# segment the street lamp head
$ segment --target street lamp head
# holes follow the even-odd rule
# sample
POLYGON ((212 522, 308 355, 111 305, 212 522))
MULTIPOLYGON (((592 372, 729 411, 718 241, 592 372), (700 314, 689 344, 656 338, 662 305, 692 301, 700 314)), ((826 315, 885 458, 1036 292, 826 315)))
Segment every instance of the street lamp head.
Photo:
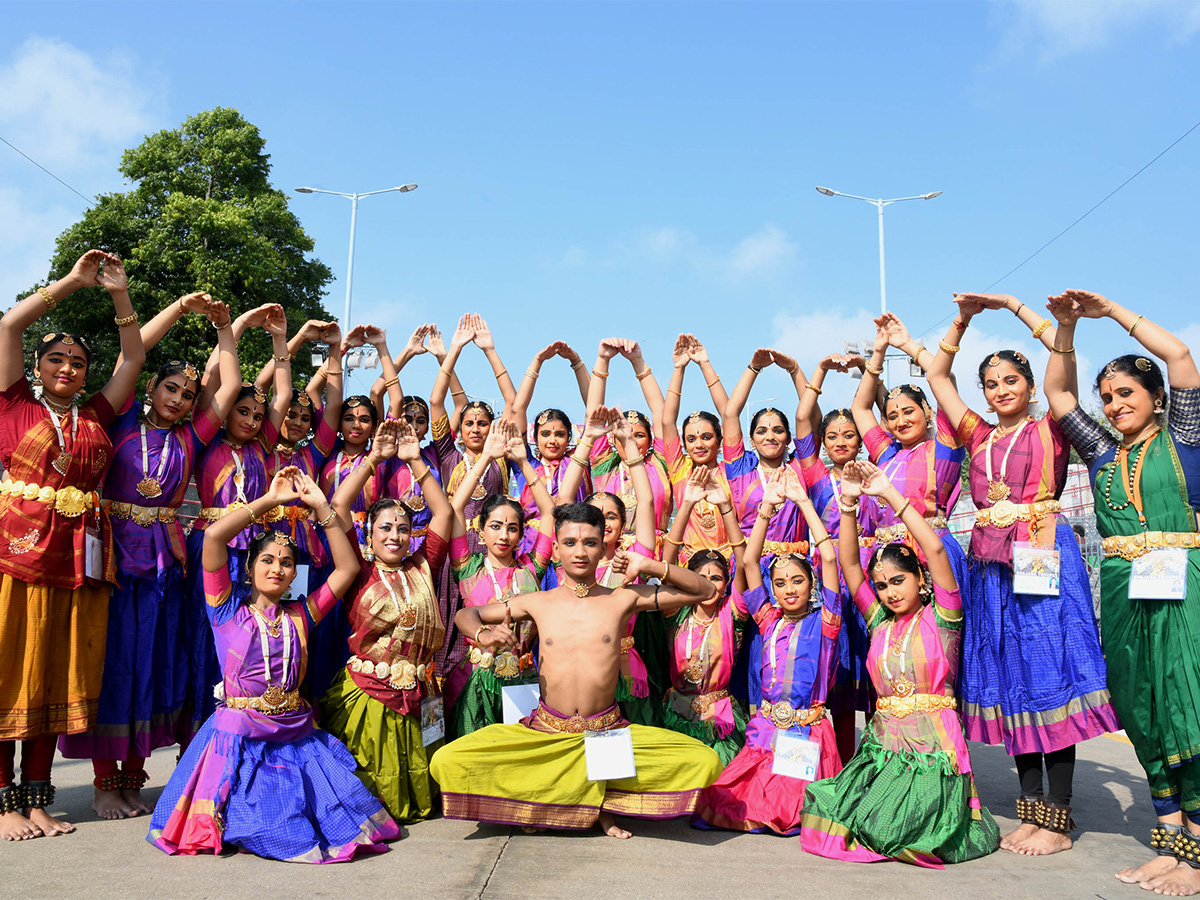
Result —
POLYGON ((310 194, 316 192, 310 187, 299 187, 294 189, 296 193, 310 194))
POLYGON ((940 191, 936 191, 922 195, 922 199, 928 200, 933 199, 939 196, 944 192, 940 191))
POLYGON ((419 186, 416 184, 406 184, 396 188, 401 192, 409 192, 416 189, 419 186))
POLYGON ((816 190, 820 193, 827 196, 835 196, 836 192, 826 187, 821 186, 817 186, 816 190))

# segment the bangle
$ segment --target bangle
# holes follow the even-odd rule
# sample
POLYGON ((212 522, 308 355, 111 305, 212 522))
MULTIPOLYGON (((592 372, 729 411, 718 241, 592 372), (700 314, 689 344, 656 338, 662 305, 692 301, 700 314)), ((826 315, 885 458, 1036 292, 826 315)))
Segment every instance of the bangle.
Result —
POLYGON ((1018 307, 1012 310, 1014 316, 1019 316, 1020 311, 1025 307, 1024 303, 1019 301, 1018 307))
POLYGON ((417 475, 415 479, 418 485, 422 482, 424 478, 431 474, 431 469, 427 464, 424 470, 418 477, 417 475))
POLYGON ((331 507, 328 516, 318 521, 318 524, 322 527, 328 527, 336 521, 338 517, 337 512, 331 507))
POLYGON ((959 332, 965 332, 969 325, 969 321, 962 321, 956 316, 952 323, 956 328, 959 332))
POLYGON ((493 626, 486 624, 482 624, 477 630, 474 635, 473 642, 478 643, 480 634, 486 631, 493 631, 493 626))
POLYGON ((772 519, 775 512, 765 513, 763 510, 763 505, 760 503, 757 510, 757 515, 768 520, 772 519))
POLYGON ((606 379, 610 374, 606 372, 602 373, 597 370, 594 366, 592 370, 592 376, 602 379, 606 379))
POLYGON ((647 366, 640 374, 636 374, 636 380, 641 381, 647 377, 651 374, 651 367, 647 366))
POLYGON ((540 374, 531 367, 526 370, 526 376, 532 380, 536 380, 540 374))
POLYGON ((334 376, 335 375, 340 376, 344 373, 341 368, 335 371, 330 369, 326 367, 324 370, 326 377, 334 376))
POLYGON ((718 374, 711 382, 706 382, 706 387, 710 388, 719 383, 721 379, 718 374))
POLYGON ((573 454, 568 458, 569 462, 573 462, 578 464, 586 470, 588 467, 588 463, 587 459, 580 459, 577 455, 573 454))
POLYGON ((440 373, 445 375, 449 378, 453 378, 453 370, 448 371, 443 367, 439 367, 440 373))
POLYGON ((872 368, 869 360, 864 363, 864 369, 869 373, 877 377, 882 376, 883 372, 883 368, 881 365, 878 369, 872 368))
POLYGON ((590 450, 594 442, 593 440, 588 440, 582 439, 576 443, 576 448, 584 447, 590 450))
POLYGON ((816 541, 812 546, 814 549, 820 547, 824 542, 832 540, 831 536, 827 533, 824 537, 816 541))
POLYGON ((366 462, 369 472, 369 474, 374 475, 377 470, 377 463, 374 461, 368 458, 366 462))
POLYGON ((465 397, 467 394, 461 387, 458 391, 452 390, 451 395, 452 397, 461 395, 465 397))
POLYGON ((663 561, 664 569, 663 574, 660 579, 660 583, 667 583, 670 565, 667 562, 663 561))
POLYGON ((399 376, 397 375, 383 382, 382 386, 385 390, 395 385, 399 385, 399 376))
POLYGON ((498 372, 493 372, 494 376, 497 380, 504 376, 507 372, 507 368, 503 368, 498 372))
POLYGON ((1036 339, 1041 337, 1053 324, 1051 320, 1047 318, 1043 318, 1032 330, 1032 336, 1036 339))
POLYGON ((1135 330, 1143 319, 1144 319, 1144 315, 1139 315, 1138 317, 1128 331, 1128 335, 1132 336, 1135 330))
POLYGON ((811 390, 818 396, 820 396, 822 392, 821 389, 815 386, 811 382, 807 382, 805 386, 806 390, 811 390))
POLYGON ((747 368, 756 374, 760 374, 762 370, 762 367, 757 367, 752 364, 748 364, 747 368))
POLYGON ((134 312, 129 315, 124 317, 114 317, 114 321, 117 326, 122 327, 127 325, 136 324, 138 321, 138 317, 136 312, 134 312))
POLYGON ((36 292, 43 300, 46 304, 48 312, 54 310, 59 301, 55 299, 46 286, 36 288, 36 292))
POLYGON ((677 396, 681 397, 681 392, 674 389, 668 388, 666 394, 673 394, 677 396))
POLYGON ((621 459, 623 464, 624 464, 628 467, 640 463, 645 464, 645 457, 638 457, 632 460, 626 460, 622 455, 621 459))
POLYGON ((961 348, 959 345, 952 345, 944 340, 939 340, 939 346, 941 350, 951 355, 958 353, 961 348))
POLYGON ((905 511, 909 508, 911 504, 911 499, 905 498, 904 504, 898 509, 897 509, 895 514, 897 519, 900 519, 905 511))
POLYGON ((746 538, 744 536, 737 541, 728 543, 732 551, 732 549, 740 546, 744 546, 747 542, 746 538))
POLYGON ((1070 348, 1061 349, 1053 345, 1050 349, 1054 352, 1063 355, 1067 355, 1071 354, 1075 352, 1074 346, 1068 347, 1070 348))
POLYGON ((279 363, 286 362, 290 363, 293 358, 289 355, 273 355, 272 359, 279 363))
POLYGON ((723 510, 720 505, 718 505, 718 510, 723 518, 726 515, 734 514, 737 515, 733 507, 732 503, 729 503, 723 510))
POLYGON ((793 376, 799 367, 798 361, 791 369, 785 369, 786 373, 793 376))
POLYGON ((683 540, 676 540, 671 538, 669 534, 664 534, 663 539, 666 543, 681 547, 683 544, 683 540))
POLYGON ((844 513, 851 515, 857 515, 859 504, 858 498, 849 506, 843 504, 839 497, 837 504, 840 510, 844 513))
POLYGON ((585 367, 583 362, 581 358, 577 358, 570 366, 573 370, 578 370, 585 367))

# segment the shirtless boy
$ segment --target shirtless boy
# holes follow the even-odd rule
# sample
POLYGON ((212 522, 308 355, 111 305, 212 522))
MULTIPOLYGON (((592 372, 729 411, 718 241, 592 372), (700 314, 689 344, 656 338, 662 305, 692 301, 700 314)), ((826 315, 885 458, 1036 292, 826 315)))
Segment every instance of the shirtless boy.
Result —
POLYGON ((700 791, 716 778, 721 768, 717 755, 699 741, 667 730, 627 724, 615 702, 622 641, 628 617, 636 612, 671 611, 712 598, 713 584, 688 570, 622 551, 613 561, 613 570, 622 574, 627 585, 613 589, 597 585, 595 573, 603 552, 603 515, 596 507, 572 503, 555 509, 556 549, 562 566, 559 586, 549 591, 513 596, 505 602, 461 609, 455 620, 460 630, 494 653, 513 642, 512 621, 533 620, 540 636, 540 706, 519 725, 492 725, 440 748, 431 760, 431 773, 441 786, 446 817, 535 827, 586 829, 597 821, 608 835, 627 839, 631 834, 616 824, 613 813, 649 818, 669 818, 690 814, 700 791), (631 727, 637 775, 607 782, 587 781, 583 732, 631 727), (638 577, 662 579, 661 586, 629 584, 638 577))

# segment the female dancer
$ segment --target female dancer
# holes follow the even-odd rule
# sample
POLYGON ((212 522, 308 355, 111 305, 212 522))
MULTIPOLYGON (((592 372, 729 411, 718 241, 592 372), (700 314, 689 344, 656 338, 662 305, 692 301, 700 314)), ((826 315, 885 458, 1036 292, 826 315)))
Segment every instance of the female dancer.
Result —
MULTIPOLYGON (((939 410, 936 419, 922 389, 911 383, 890 388, 886 396, 884 415, 886 430, 876 419, 873 408, 890 336, 899 333, 900 323, 889 313, 876 320, 877 332, 870 360, 865 366, 861 382, 852 403, 853 416, 871 462, 881 467, 887 477, 928 521, 942 540, 960 591, 967 592, 970 584, 965 553, 947 527, 948 518, 957 502, 961 489, 961 467, 966 451, 944 411, 939 410)), ((906 526, 886 506, 880 505, 875 534, 876 546, 902 539, 921 556, 923 552, 907 536, 906 526)))
POLYGON ((1104 554, 1101 570, 1101 635, 1109 671, 1121 675, 1109 681, 1113 705, 1146 773, 1158 821, 1149 839, 1157 858, 1119 872, 1116 878, 1162 894, 1183 895, 1200 892, 1200 746, 1200 688, 1193 674, 1200 663, 1200 555, 1196 538, 1196 509, 1200 504, 1200 373, 1187 346, 1163 327, 1100 295, 1082 291, 1071 291, 1050 301, 1049 308, 1059 322, 1046 378, 1047 395, 1054 415, 1089 469, 1104 554), (1147 355, 1125 354, 1103 367, 1095 383, 1108 424, 1119 433, 1119 441, 1084 412, 1079 403, 1073 352, 1076 323, 1080 317, 1113 319, 1144 347, 1147 355), (1157 559, 1167 559, 1183 582, 1172 600, 1159 591, 1139 591, 1143 567, 1149 572, 1157 559), (1158 364, 1151 357, 1161 359, 1167 366, 1167 383, 1158 364), (1151 552, 1170 547, 1171 552, 1153 557, 1151 552))
MULTIPOLYGON (((722 413, 728 398, 702 344, 692 334, 681 334, 677 339, 673 354, 674 367, 663 404, 661 417, 664 442, 663 448, 675 506, 679 511, 690 476, 696 467, 708 467, 716 487, 723 489, 727 498, 732 499, 723 467, 718 463, 722 437, 719 417, 701 409, 690 414, 683 425, 682 440, 677 423, 685 369, 690 362, 696 362, 703 374, 718 413, 722 413)), ((683 544, 676 545, 680 563, 685 566, 693 553, 709 550, 717 551, 728 561, 732 551, 724 519, 712 502, 702 498, 690 508, 690 515, 684 518, 682 531, 678 536, 664 539, 670 543, 677 539, 683 544)))
POLYGON ((197 459, 217 435, 240 388, 240 372, 226 305, 203 293, 192 293, 172 303, 140 329, 145 348, 154 348, 185 312, 203 313, 218 329, 218 347, 224 369, 220 389, 209 395, 205 406, 197 406, 200 379, 197 367, 180 360, 167 361, 147 383, 145 414, 141 403, 128 402, 109 428, 113 461, 105 478, 104 505, 110 517, 120 584, 110 597, 104 669, 97 726, 83 734, 62 736, 58 747, 65 758, 91 758, 94 772, 94 811, 103 819, 131 817, 153 809, 140 795, 148 776, 143 763, 153 750, 175 743, 188 697, 189 662, 183 589, 186 557, 183 527, 176 518, 197 459))
POLYGON ((990 813, 979 802, 953 693, 962 627, 961 600, 942 541, 913 503, 873 464, 854 460, 844 466, 840 506, 842 514, 839 542, 842 575, 872 634, 868 664, 878 697, 876 714, 869 720, 857 753, 837 777, 808 786, 805 797, 801 839, 804 850, 826 857, 859 861, 893 859, 929 867, 966 861, 996 851, 1000 832, 990 813), (856 507, 863 492, 888 504, 920 547, 929 568, 922 565, 916 552, 900 541, 877 547, 865 572, 860 564, 856 507))
POLYGON ((428 774, 429 757, 441 741, 426 746, 422 737, 422 705, 438 699, 434 655, 443 645, 445 629, 435 592, 435 579, 447 552, 452 516, 450 505, 428 466, 422 460, 418 436, 408 424, 389 419, 378 428, 366 465, 349 475, 332 501, 347 528, 352 505, 372 470, 395 458, 404 461, 423 485, 431 515, 425 541, 420 550, 412 550, 412 519, 407 507, 394 497, 374 502, 368 516, 368 561, 359 560, 360 574, 348 593, 347 611, 351 625, 350 660, 320 701, 322 725, 346 744, 358 763, 356 773, 400 823, 416 821, 431 816, 438 790, 428 774))
MULTIPOLYGON (((959 313, 926 370, 939 405, 970 453, 970 488, 977 510, 969 557, 971 582, 965 593, 962 662, 958 689, 966 738, 1004 746, 1015 759, 1021 789, 1016 811, 1022 824, 1002 840, 1001 847, 1023 854, 1042 855, 1070 848, 1071 805, 1076 743, 1120 727, 1111 705, 1088 575, 1071 524, 1057 515, 1070 451, 1064 432, 1049 414, 1036 420, 1029 409, 1036 398, 1036 385, 1028 360, 1022 353, 1004 349, 989 355, 978 368, 980 386, 999 423, 994 428, 964 404, 949 373, 960 339, 973 316, 986 308, 1012 310, 1045 344, 1054 345, 1051 324, 1010 295, 958 295, 959 313), (1014 592, 1014 554, 1024 544, 1059 553, 1058 593, 1047 595, 1014 592), (1050 784, 1043 791, 1043 764, 1050 784)), ((898 319, 889 327, 889 341, 906 353, 921 355, 898 319)))
POLYGON ((729 693, 729 685, 749 617, 743 597, 745 583, 742 549, 745 545, 727 489, 717 478, 716 469, 700 466, 693 468, 678 502, 677 514, 664 544, 664 563, 673 564, 696 505, 703 502, 714 507, 724 522, 737 573, 732 573, 730 561, 717 550, 699 550, 690 557, 686 567, 717 585, 717 596, 694 607, 684 608, 671 617, 668 630, 670 684, 663 701, 664 726, 700 740, 716 751, 723 765, 728 765, 744 745, 747 719, 743 705, 729 693))
POLYGON ((117 583, 109 518, 101 508, 97 489, 111 457, 112 444, 105 430, 134 389, 145 354, 120 259, 92 249, 79 258, 67 276, 19 301, 0 320, 0 461, 6 473, 0 484, 0 540, 8 551, 0 556, 0 679, 0 838, 15 840, 68 833, 75 827, 48 815, 55 794, 50 778, 57 735, 79 733, 95 725, 101 686, 110 585, 117 583), (35 346, 34 384, 42 387, 37 398, 23 368, 22 334, 43 314, 80 288, 103 286, 111 296, 123 354, 109 382, 84 405, 75 399, 85 386, 91 352, 81 337, 66 333, 47 333, 35 346), (14 782, 15 741, 22 741, 20 785, 14 782))
MULTIPOLYGON (((224 328, 231 328, 235 347, 246 327, 262 327, 270 335, 276 364, 272 405, 268 411, 265 392, 253 384, 241 384, 218 440, 213 441, 199 460, 195 478, 202 508, 187 539, 187 630, 191 670, 189 678, 191 725, 182 724, 180 743, 185 747, 216 707, 212 691, 222 676, 208 617, 203 580, 202 558, 205 529, 232 508, 240 508, 262 495, 268 486, 266 447, 274 445, 292 397, 290 362, 286 340, 286 316, 278 304, 268 304, 246 312, 224 328)), ((261 526, 250 524, 232 540, 229 549, 230 579, 239 598, 243 594, 246 557, 250 542, 261 526)), ((220 364, 223 355, 218 344, 207 365, 202 390, 202 403, 225 383, 220 364)), ((268 519, 275 522, 284 515, 281 510, 272 512, 268 519)))
POLYGON ((309 632, 352 584, 358 567, 350 541, 340 528, 339 518, 313 480, 293 467, 277 472, 267 493, 211 522, 204 535, 203 561, 207 608, 222 663, 222 702, 185 752, 155 808, 147 840, 168 854, 220 853, 228 844, 264 857, 286 861, 318 863, 345 861, 360 852, 386 852, 384 841, 401 837, 398 826, 354 775, 354 759, 339 741, 314 727, 311 706, 299 696, 309 632), (272 510, 295 499, 306 503, 325 532, 334 568, 327 583, 300 602, 282 602, 295 574, 295 548, 289 536, 279 531, 263 531, 252 539, 245 569, 250 588, 246 600, 234 599, 227 546, 253 522, 262 522, 272 510))
MULTIPOLYGON (((529 462, 522 432, 511 419, 502 419, 493 424, 484 447, 450 501, 455 513, 450 553, 452 568, 464 605, 473 607, 502 602, 518 594, 537 592, 550 561, 553 544, 553 499, 529 462), (471 554, 467 548, 465 509, 479 479, 495 459, 506 458, 520 469, 537 503, 539 522, 529 554, 519 550, 525 543, 523 532, 530 528, 519 502, 496 493, 483 500, 479 527, 485 551, 471 554)), ((449 731, 452 739, 503 720, 502 687, 536 682, 537 678, 533 655, 536 633, 532 622, 514 626, 516 644, 497 648, 491 634, 488 641, 463 636, 466 657, 446 678, 445 691, 451 710, 449 731)))
MULTIPOLYGON (((836 539, 840 536, 840 485, 844 464, 858 457, 862 442, 851 411, 845 408, 833 410, 818 419, 817 436, 830 464, 828 469, 822 464, 811 421, 820 414, 817 403, 827 372, 866 367, 862 356, 843 356, 834 354, 821 360, 801 396, 796 416, 796 453, 801 465, 807 490, 829 534, 836 539)), ((866 664, 870 641, 865 622, 858 609, 851 604, 843 612, 843 627, 838 639, 838 661, 834 683, 830 690, 828 706, 837 740, 840 757, 844 765, 855 752, 855 712, 862 711, 869 718, 875 711, 875 698, 866 664)), ((868 557, 874 546, 874 533, 878 517, 878 509, 872 497, 859 504, 858 528, 861 552, 868 557)))
MULTIPOLYGON (((589 411, 604 405, 609 362, 617 354, 630 360, 654 422, 661 422, 663 396, 649 366, 645 363, 640 346, 635 340, 612 338, 600 342, 588 392, 587 407, 589 411)), ((638 456, 645 462, 651 489, 656 534, 666 533, 672 507, 670 481, 662 455, 661 433, 644 414, 631 409, 626 415, 637 445, 638 456)), ((614 494, 622 499, 625 516, 624 533, 634 534, 637 498, 628 464, 620 447, 614 447, 608 438, 598 440, 595 446, 589 445, 591 479, 596 493, 614 494)))
POLYGON ((764 486, 762 503, 745 550, 745 603, 764 640, 758 709, 746 729, 746 745, 698 801, 693 824, 753 832, 798 833, 809 779, 774 771, 788 743, 811 747, 816 770, 812 781, 833 777, 842 769, 834 737, 825 713, 825 700, 833 672, 837 634, 841 626, 841 597, 837 561, 833 543, 799 481, 778 470, 764 486), (763 582, 759 563, 768 523, 786 498, 791 500, 803 513, 821 557, 820 607, 812 602, 817 585, 810 561, 802 554, 777 554, 768 566, 771 593, 763 582))

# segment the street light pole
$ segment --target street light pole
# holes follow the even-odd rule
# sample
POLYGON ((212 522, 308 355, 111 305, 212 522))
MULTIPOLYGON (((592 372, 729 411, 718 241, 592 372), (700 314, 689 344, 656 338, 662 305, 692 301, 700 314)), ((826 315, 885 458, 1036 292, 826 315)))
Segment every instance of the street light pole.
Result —
POLYGON ((887 313, 884 239, 884 207, 899 202, 918 199, 929 200, 941 195, 941 190, 921 195, 888 199, 863 197, 844 193, 817 185, 816 190, 822 194, 829 197, 839 196, 864 201, 876 206, 878 211, 879 248, 880 294, 881 314, 887 313))
POLYGON ((349 193, 304 187, 295 188, 296 192, 305 194, 320 193, 337 195, 351 200, 352 205, 351 210, 345 305, 341 327, 344 334, 351 327, 350 322, 357 211, 360 198, 383 193, 396 192, 407 193, 417 188, 418 184, 406 184, 400 186, 381 190, 359 193, 349 193))

